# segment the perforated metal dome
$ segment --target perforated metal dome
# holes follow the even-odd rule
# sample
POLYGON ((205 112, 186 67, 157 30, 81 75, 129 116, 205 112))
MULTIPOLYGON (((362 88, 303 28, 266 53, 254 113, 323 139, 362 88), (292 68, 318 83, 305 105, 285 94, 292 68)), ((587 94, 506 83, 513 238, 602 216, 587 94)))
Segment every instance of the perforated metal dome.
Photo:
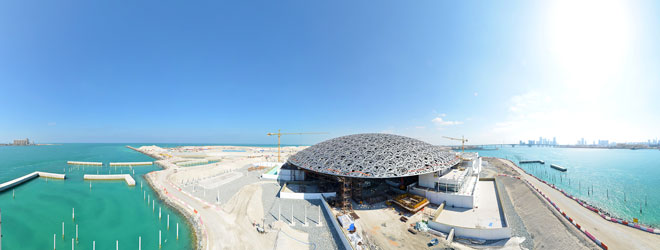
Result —
POLYGON ((288 163, 304 169, 326 174, 338 176, 369 178, 387 178, 411 176, 434 172, 456 165, 460 160, 456 154, 441 149, 441 148, 422 141, 407 137, 389 134, 369 133, 371 134, 358 134, 339 137, 316 144, 299 152, 288 159, 288 163))

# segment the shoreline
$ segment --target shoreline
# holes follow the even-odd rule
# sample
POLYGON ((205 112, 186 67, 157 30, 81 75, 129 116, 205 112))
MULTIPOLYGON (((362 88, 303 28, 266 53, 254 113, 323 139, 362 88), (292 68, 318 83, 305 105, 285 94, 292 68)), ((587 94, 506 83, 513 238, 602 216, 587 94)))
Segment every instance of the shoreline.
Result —
POLYGON ((583 207, 597 214, 607 221, 617 223, 631 227, 648 233, 655 234, 660 234, 660 228, 656 228, 654 225, 644 224, 640 222, 636 223, 627 221, 623 219, 615 217, 616 214, 602 208, 595 206, 584 200, 574 195, 569 193, 553 184, 550 183, 528 172, 510 160, 501 158, 497 158, 509 162, 518 168, 526 174, 534 178, 543 183, 549 187, 554 189, 560 192, 565 196, 573 200, 583 207), (637 227, 633 226, 636 225, 646 228, 650 228, 651 230, 646 230, 642 228, 637 227))
POLYGON ((151 173, 157 172, 159 171, 153 171, 144 175, 147 182, 149 186, 153 189, 160 200, 168 206, 169 206, 177 213, 181 216, 185 218, 185 221, 188 226, 193 229, 191 237, 191 246, 193 246, 193 249, 197 249, 199 250, 203 249, 202 243, 204 242, 202 238, 197 236, 201 235, 201 228, 194 218, 194 214, 189 213, 184 207, 176 202, 170 199, 159 190, 153 182, 151 173))
POLYGON ((517 178, 525 183, 534 191, 543 197, 546 205, 551 209, 556 211, 561 214, 560 218, 579 230, 582 234, 590 240, 604 249, 613 248, 630 248, 647 249, 651 246, 656 246, 660 242, 660 238, 657 233, 640 230, 638 228, 607 220, 606 216, 597 213, 547 183, 528 173, 511 161, 506 159, 498 158, 502 163, 508 166, 510 170, 517 174, 517 178))
POLYGON ((208 235, 202 233, 202 229, 195 216, 194 212, 188 211, 186 207, 167 196, 165 189, 161 190, 156 183, 153 176, 170 168, 158 162, 158 161, 163 159, 157 155, 147 153, 131 146, 125 146, 128 148, 140 153, 148 156, 154 159, 157 166, 158 166, 162 169, 157 171, 152 171, 142 176, 161 201, 185 218, 186 224, 192 229, 191 242, 191 248, 200 250, 204 249, 203 243, 208 241, 208 235))

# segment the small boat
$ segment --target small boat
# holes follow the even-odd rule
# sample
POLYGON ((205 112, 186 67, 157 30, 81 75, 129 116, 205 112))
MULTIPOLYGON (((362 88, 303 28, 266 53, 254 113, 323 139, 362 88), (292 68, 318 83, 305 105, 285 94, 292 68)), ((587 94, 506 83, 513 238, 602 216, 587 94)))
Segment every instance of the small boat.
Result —
POLYGON ((567 169, 561 166, 555 164, 551 164, 551 167, 555 169, 563 172, 567 171, 567 169))
POLYGON ((520 164, 535 163, 545 164, 546 163, 542 160, 522 160, 524 161, 519 161, 520 164))

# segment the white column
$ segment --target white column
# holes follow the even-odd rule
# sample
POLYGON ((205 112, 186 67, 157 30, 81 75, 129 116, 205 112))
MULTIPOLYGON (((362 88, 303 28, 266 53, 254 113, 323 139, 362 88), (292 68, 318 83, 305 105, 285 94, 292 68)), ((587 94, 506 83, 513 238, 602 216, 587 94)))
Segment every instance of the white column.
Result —
POLYGON ((163 247, 162 246, 162 243, 161 232, 159 229, 159 248, 163 247))
POLYGON ((321 211, 322 207, 321 206, 323 205, 319 205, 319 212, 318 219, 319 217, 317 224, 317 226, 321 226, 322 225, 321 218, 321 211))
POLYGON ((141 250, 141 235, 139 238, 139 249, 137 250, 141 250))
POLYGON ((292 210, 291 225, 294 226, 295 224, 294 220, 294 216, 293 203, 291 206, 292 210))

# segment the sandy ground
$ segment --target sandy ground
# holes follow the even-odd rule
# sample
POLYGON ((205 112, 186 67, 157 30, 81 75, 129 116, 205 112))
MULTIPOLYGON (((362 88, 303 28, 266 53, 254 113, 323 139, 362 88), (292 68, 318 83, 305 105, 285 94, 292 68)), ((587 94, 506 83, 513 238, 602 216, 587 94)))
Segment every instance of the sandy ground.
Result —
MULTIPOLYGON (((526 179, 538 188, 552 200, 563 211, 598 239, 602 241, 611 249, 660 249, 660 235, 656 235, 611 222, 604 220, 597 214, 581 206, 573 200, 565 196, 558 191, 546 185, 516 168, 513 169, 522 177, 526 179)), ((511 162, 499 159, 501 162, 509 167, 514 167, 511 162)), ((543 203, 549 208, 549 204, 543 199, 543 203)), ((579 233, 579 237, 586 238, 585 236, 579 233)), ((555 243, 551 241, 547 243, 551 245, 555 243)), ((561 222, 567 222, 564 218, 561 222)), ((528 227, 531 230, 536 227, 528 227)), ((541 222, 537 227, 543 225, 541 222)))
MULTIPOLYGON (((251 147, 237 147, 214 146, 210 147, 193 147, 177 148, 175 152, 150 147, 146 153, 159 158, 164 170, 153 172, 147 175, 151 185, 158 191, 166 202, 172 204, 185 214, 196 228, 196 235, 201 243, 200 249, 310 249, 308 234, 290 227, 287 223, 273 222, 265 234, 258 233, 253 223, 261 224, 265 215, 262 197, 265 185, 273 182, 259 181, 235 188, 233 195, 222 200, 221 205, 216 205, 206 197, 206 202, 199 198, 200 192, 190 192, 191 185, 208 189, 222 190, 227 183, 238 182, 244 178, 256 178, 243 168, 250 164, 276 158, 276 151, 251 147), (168 160, 180 158, 177 154, 193 154, 220 159, 219 163, 190 167, 179 167, 168 160), (223 152, 227 149, 234 150, 245 150, 245 152, 223 152)), ((502 177, 501 182, 520 222, 518 226, 533 249, 599 249, 592 242, 570 224, 523 182, 512 178, 502 177)), ((600 216, 580 206, 560 193, 511 167, 509 162, 497 159, 488 159, 493 168, 484 171, 484 175, 502 173, 522 176, 541 189, 563 210, 595 236, 603 241, 612 249, 660 249, 660 236, 655 235, 603 220, 600 216)), ((377 246, 377 249, 426 249, 428 241, 437 237, 441 243, 433 249, 448 247, 458 249, 469 248, 456 243, 449 244, 444 238, 425 233, 411 234, 407 230, 411 223, 421 220, 422 212, 415 215, 406 223, 400 222, 398 213, 391 210, 381 209, 355 211, 362 218, 358 220, 358 227, 370 242, 377 246)), ((295 148, 286 150, 283 157, 290 155, 303 148, 295 148)))
POLYGON ((425 232, 419 232, 416 234, 409 233, 408 229, 412 224, 426 218, 423 212, 419 212, 412 216, 408 215, 408 222, 402 222, 398 219, 402 216, 399 214, 400 210, 394 210, 391 208, 383 208, 379 209, 375 209, 355 210, 355 213, 361 218, 357 220, 357 226, 363 236, 366 236, 371 243, 376 246, 376 249, 465 249, 472 249, 457 243, 449 243, 445 238, 425 232), (434 238, 439 239, 439 244, 430 248, 427 244, 434 238))
MULTIPOLYGON (((198 231, 197 236, 201 243, 200 249, 310 249, 307 244, 308 234, 292 229, 284 223, 275 223, 272 228, 267 227, 267 233, 263 234, 257 232, 254 222, 260 224, 264 217, 264 210, 262 202, 262 185, 269 182, 259 182, 243 186, 226 202, 219 206, 205 202, 189 193, 184 193, 182 186, 191 182, 217 187, 213 180, 240 178, 232 171, 255 162, 263 161, 263 157, 258 157, 261 151, 251 151, 243 153, 237 152, 228 152, 221 162, 212 164, 192 167, 179 167, 173 164, 168 164, 164 170, 149 173, 148 177, 151 184, 169 204, 173 204, 191 220, 198 231)), ((216 157, 223 156, 222 147, 217 147, 215 151, 206 154, 216 157)))

